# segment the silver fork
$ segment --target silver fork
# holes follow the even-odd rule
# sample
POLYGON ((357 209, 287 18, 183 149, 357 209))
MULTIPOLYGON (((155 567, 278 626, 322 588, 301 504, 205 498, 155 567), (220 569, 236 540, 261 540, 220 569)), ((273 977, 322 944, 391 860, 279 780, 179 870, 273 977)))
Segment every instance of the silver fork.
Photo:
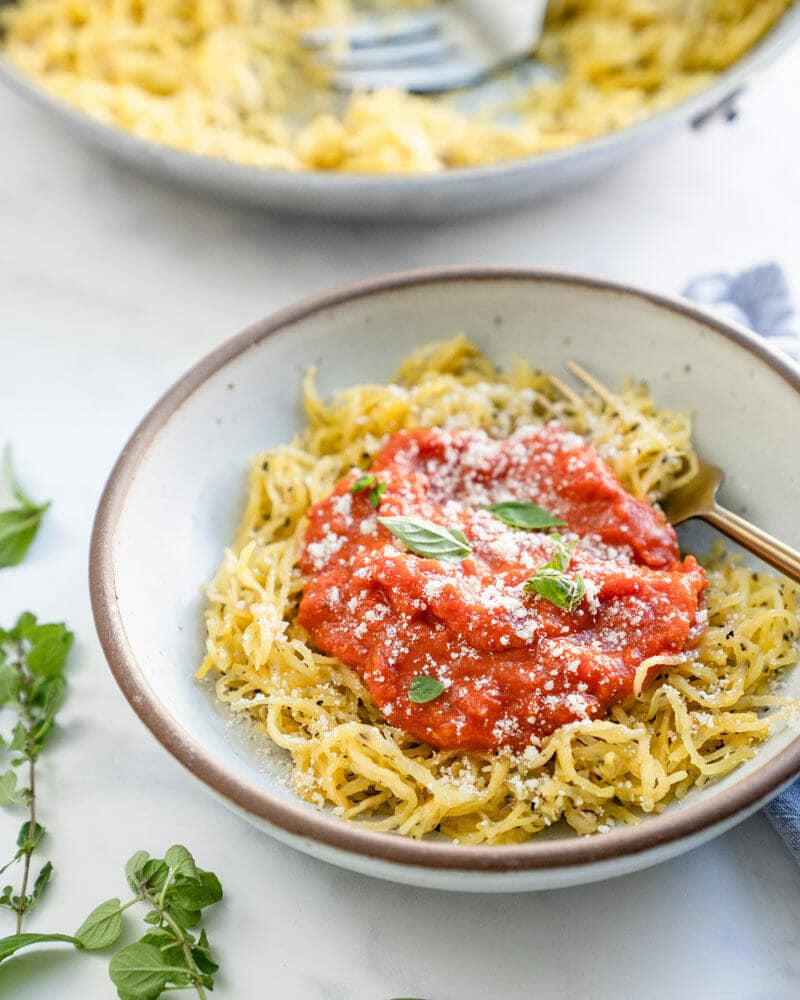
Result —
POLYGON ((333 27, 311 30, 301 36, 302 43, 314 51, 315 62, 331 71, 330 83, 339 90, 372 90, 387 87, 418 93, 432 93, 472 86, 493 73, 525 58, 533 52, 540 38, 548 0, 450 0, 438 4, 436 10, 422 13, 368 18, 342 28, 333 27))

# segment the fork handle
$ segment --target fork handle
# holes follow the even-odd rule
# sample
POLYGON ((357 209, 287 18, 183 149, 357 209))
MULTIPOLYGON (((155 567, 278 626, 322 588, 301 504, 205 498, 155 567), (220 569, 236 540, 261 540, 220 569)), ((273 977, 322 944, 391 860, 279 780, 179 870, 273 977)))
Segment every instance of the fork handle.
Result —
POLYGON ((702 518, 742 546, 794 581, 800 583, 800 553, 721 505, 716 504, 713 508, 703 513, 702 518))

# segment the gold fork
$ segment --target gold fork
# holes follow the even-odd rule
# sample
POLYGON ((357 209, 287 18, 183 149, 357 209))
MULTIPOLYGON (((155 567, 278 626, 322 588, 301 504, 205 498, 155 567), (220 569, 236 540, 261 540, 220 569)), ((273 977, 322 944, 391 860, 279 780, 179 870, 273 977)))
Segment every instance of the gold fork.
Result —
MULTIPOLYGON (((667 496, 660 504, 670 523, 677 525, 693 518, 702 519, 794 581, 800 582, 800 553, 721 505, 715 497, 724 477, 723 471, 718 467, 700 458, 698 472, 691 480, 667 496)), ((566 363, 569 371, 608 405, 615 406, 612 392, 573 360, 566 363)))

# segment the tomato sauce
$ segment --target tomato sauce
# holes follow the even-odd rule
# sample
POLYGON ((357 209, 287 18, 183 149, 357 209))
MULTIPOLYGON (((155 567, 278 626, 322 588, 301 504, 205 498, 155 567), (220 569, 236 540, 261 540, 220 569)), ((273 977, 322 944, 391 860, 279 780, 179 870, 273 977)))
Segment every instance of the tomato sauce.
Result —
POLYGON ((649 656, 683 652, 700 631, 705 574, 691 556, 681 560, 676 535, 660 511, 626 493, 602 458, 578 436, 556 423, 522 429, 506 440, 493 440, 481 431, 418 430, 393 434, 379 451, 370 471, 386 487, 376 515, 367 489, 351 492, 359 471, 345 477, 326 500, 312 506, 300 566, 307 579, 298 616, 319 649, 342 660, 361 676, 387 720, 418 739, 444 749, 523 749, 566 724, 597 718, 631 695, 636 668, 649 656), (550 531, 524 531, 505 524, 486 510, 487 505, 510 500, 532 501, 566 522, 561 539, 576 544, 566 574, 583 576, 587 594, 570 612, 523 588, 528 578, 551 560, 557 543, 550 531), (438 560, 414 555, 376 519, 380 517, 410 516, 463 532, 472 549, 464 560, 438 560), (445 690, 421 705, 409 699, 410 682, 419 675, 439 681, 445 690))

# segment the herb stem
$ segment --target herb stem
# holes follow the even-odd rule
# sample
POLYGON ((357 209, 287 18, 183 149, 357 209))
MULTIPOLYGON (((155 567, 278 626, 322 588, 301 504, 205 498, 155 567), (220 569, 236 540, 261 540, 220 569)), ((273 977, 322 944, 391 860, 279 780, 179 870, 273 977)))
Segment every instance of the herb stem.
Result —
MULTIPOLYGON (((22 879, 17 910, 16 933, 21 934, 23 919, 26 908, 27 888, 29 879, 32 850, 28 849, 25 853, 22 879)), ((35 761, 30 755, 28 759, 29 767, 29 810, 28 839, 32 840, 36 825, 35 761)))
POLYGON ((194 960, 187 940, 182 929, 178 924, 163 907, 162 894, 157 898, 153 897, 147 890, 143 889, 144 896, 158 912, 162 920, 169 926, 181 948, 194 987, 200 1000, 207 1000, 207 995, 199 979, 201 973, 194 960))
MULTIPOLYGON (((27 841, 32 842, 36 827, 36 789, 35 756, 33 751, 31 731, 34 723, 27 696, 23 692, 27 689, 24 683, 21 694, 20 705, 24 719, 28 726, 24 754, 28 761, 29 781, 28 797, 29 815, 27 841)), ((18 903, 16 907, 16 933, 21 934, 24 915, 26 911, 27 893, 33 848, 29 847, 24 852, 23 871, 18 903)), ((20 672, 24 682, 28 682, 30 678, 24 666, 26 653, 21 639, 18 644, 20 672)))

